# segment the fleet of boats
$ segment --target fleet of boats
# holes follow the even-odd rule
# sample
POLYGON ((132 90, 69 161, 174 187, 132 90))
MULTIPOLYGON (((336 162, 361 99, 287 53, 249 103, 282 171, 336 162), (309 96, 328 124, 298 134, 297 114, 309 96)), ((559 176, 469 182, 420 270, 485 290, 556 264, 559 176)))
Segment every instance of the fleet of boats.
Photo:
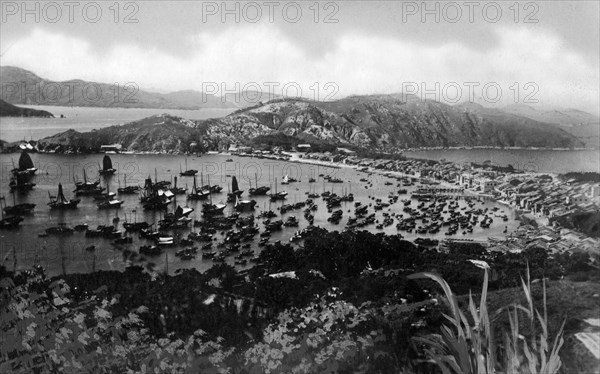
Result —
MULTIPOLYGON (((117 189, 117 194, 138 194, 141 207, 146 210, 155 210, 160 219, 155 218, 155 222, 137 221, 137 209, 133 209, 122 224, 123 231, 119 230, 119 212, 123 203, 117 196, 101 178, 90 182, 83 168, 83 181, 74 180, 76 198, 66 198, 61 182, 56 196, 49 195, 48 208, 55 210, 77 209, 81 201, 80 196, 93 199, 98 209, 115 209, 114 225, 99 225, 93 228, 84 223, 71 228, 64 223, 48 228, 38 235, 72 235, 77 232, 85 232, 85 237, 111 239, 114 245, 132 244, 135 234, 139 239, 152 241, 140 246, 139 253, 149 257, 160 255, 167 247, 178 246, 175 256, 185 261, 198 257, 215 262, 225 261, 229 256, 234 256, 234 264, 241 265, 257 261, 250 244, 258 237, 257 246, 268 245, 273 232, 296 228, 288 241, 299 242, 314 230, 315 216, 321 204, 328 212, 327 223, 338 225, 346 220, 344 230, 354 230, 373 225, 377 231, 395 225, 396 231, 423 235, 414 242, 423 246, 438 245, 438 240, 426 236, 443 232, 448 236, 471 233, 476 226, 485 229, 498 220, 508 221, 507 215, 496 207, 491 209, 481 206, 481 202, 477 197, 451 196, 433 193, 426 188, 414 190, 410 197, 406 188, 420 182, 415 178, 398 178, 397 187, 390 177, 384 184, 391 191, 387 197, 369 196, 370 201, 355 201, 355 196, 342 186, 340 195, 325 188, 325 183, 344 183, 342 179, 320 174, 324 182, 322 192, 317 192, 316 178, 309 178, 309 191, 305 192, 307 198, 287 203, 288 191, 279 191, 276 177, 273 192, 269 186, 258 186, 258 178, 255 173, 254 188, 249 181, 248 197, 262 198, 265 205, 263 210, 255 215, 257 201, 251 198, 246 199, 234 174, 227 188, 226 203, 212 201, 224 190, 220 185, 213 185, 200 174, 201 186, 197 185, 197 170, 189 169, 186 161, 185 170, 180 169, 179 177, 193 177, 193 185, 190 191, 177 185, 178 179, 159 181, 156 170, 154 178, 146 177, 143 187, 127 184, 127 176, 123 174, 124 186, 117 189), (189 200, 202 200, 200 215, 204 218, 195 221, 192 214, 195 208, 175 204, 177 194, 185 194, 189 200), (280 202, 276 210, 266 209, 267 202, 280 202), (225 210, 228 206, 232 208, 226 216, 225 210), (187 236, 182 233, 189 229, 187 236), (309 226, 299 228, 304 223, 309 226)), ((13 192, 13 206, 7 206, 3 197, 1 229, 17 228, 27 214, 34 214, 35 204, 25 203, 17 204, 13 192)), ((13 170, 13 177, 30 178, 36 174, 28 154, 13 170)), ((111 158, 105 154, 101 176, 107 178, 113 174, 111 158)), ((373 186, 369 171, 360 181, 368 188, 373 186)), ((288 185, 297 181, 286 175, 280 184, 288 185)), ((87 251, 95 251, 96 246, 87 246, 87 251)))

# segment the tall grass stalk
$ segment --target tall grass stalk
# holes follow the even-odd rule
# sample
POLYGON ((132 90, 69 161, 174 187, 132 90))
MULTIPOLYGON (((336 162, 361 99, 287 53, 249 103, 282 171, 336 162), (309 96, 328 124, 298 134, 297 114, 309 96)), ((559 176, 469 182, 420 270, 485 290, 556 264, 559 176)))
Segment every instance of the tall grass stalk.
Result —
POLYGON ((494 344, 494 326, 487 309, 487 295, 490 265, 482 261, 470 261, 476 266, 484 269, 484 280, 478 309, 470 292, 469 297, 468 318, 459 307, 457 298, 448 284, 440 275, 425 272, 411 275, 409 279, 418 279, 427 278, 435 281, 442 287, 450 309, 450 314, 443 314, 451 325, 442 325, 440 334, 432 334, 422 337, 415 337, 414 340, 425 345, 425 354, 431 360, 446 374, 515 374, 519 373, 542 374, 557 374, 561 366, 559 352, 564 342, 563 337, 564 322, 556 335, 551 350, 548 343, 550 339, 549 335, 546 302, 546 285, 543 281, 543 316, 533 305, 529 267, 527 271, 527 281, 521 280, 522 286, 527 302, 526 306, 514 303, 500 309, 493 315, 498 316, 507 311, 511 330, 504 335, 504 347, 497 348, 494 344), (529 342, 519 331, 519 314, 523 315, 529 320, 531 336, 529 342), (541 331, 536 337, 536 321, 541 331), (498 362, 496 357, 504 357, 503 362, 498 362))

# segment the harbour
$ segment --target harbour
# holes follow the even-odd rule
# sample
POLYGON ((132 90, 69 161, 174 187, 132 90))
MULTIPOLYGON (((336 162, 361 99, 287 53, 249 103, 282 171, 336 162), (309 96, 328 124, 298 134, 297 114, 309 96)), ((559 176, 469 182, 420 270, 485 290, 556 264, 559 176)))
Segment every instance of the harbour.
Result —
POLYGON ((600 373, 598 348, 600 340, 600 188, 599 27, 600 2, 415 2, 409 1, 283 2, 9 2, 2 2, 0 132, 0 373, 406 373, 423 374, 478 373, 600 373))
MULTIPOLYGON (((517 227, 513 210, 485 197, 466 193, 455 186, 433 188, 422 182, 418 175, 384 172, 375 169, 362 171, 345 164, 317 163, 288 156, 279 160, 220 154, 198 156, 110 154, 112 172, 103 172, 103 154, 69 155, 32 153, 31 157, 38 171, 34 177, 35 187, 29 192, 11 194, 7 187, 10 167, 5 163, 2 194, 7 202, 37 204, 16 229, 2 231, 2 261, 9 268, 24 269, 41 264, 51 274, 123 269, 133 263, 153 263, 156 269, 174 271, 178 269, 194 268, 202 271, 211 267, 214 261, 201 251, 178 258, 175 253, 186 254, 185 249, 204 247, 207 252, 228 254, 217 259, 241 268, 252 266, 251 260, 268 243, 297 241, 300 230, 314 226, 330 230, 361 229, 393 235, 400 234, 409 241, 424 238, 441 241, 451 238, 485 241, 489 236, 502 237, 517 227), (420 221, 428 218, 417 213, 426 206, 420 200, 451 201, 453 209, 483 213, 501 212, 507 218, 485 227, 475 224, 467 230, 465 225, 449 236, 437 225, 426 230, 420 221), (169 197, 159 209, 145 209, 139 195, 148 183, 162 182, 169 197), (50 209, 47 197, 57 195, 59 183, 67 198, 81 200, 75 209, 50 209), (198 186, 218 186, 221 190, 195 200, 192 193, 195 179, 198 186), (178 206, 187 210, 177 228, 159 225, 170 215, 176 214, 178 206), (234 176, 240 192, 238 202, 253 203, 252 207, 236 209, 235 198, 228 200, 234 176), (143 237, 138 230, 126 230, 124 226, 144 222, 150 226, 155 234, 143 237), (223 204, 219 216, 203 216, 203 205, 210 201, 214 204, 223 204), (44 230, 62 225, 74 231, 66 235, 48 235, 44 230), (230 241, 238 242, 232 248, 246 250, 244 259, 236 252, 227 252, 224 244, 230 241), (253 236, 234 238, 244 226, 252 226, 253 236), (211 238, 201 243, 185 240, 208 232, 211 238), (255 186, 264 186, 269 193, 249 195, 255 186), (91 184, 93 190, 86 192, 81 183, 91 184), (288 194, 280 199, 271 196, 284 191, 288 194), (171 194, 176 179, 179 192, 171 194), (80 232, 73 229, 80 225, 87 225, 80 232), (181 171, 194 170, 196 175, 187 174, 181 171), (403 215, 417 217, 403 220, 403 215), (153 252, 147 248, 161 246, 153 252), (407 211, 407 200, 413 210, 407 211), (370 188, 378 186, 377 194, 370 188), (432 196, 419 197, 424 192, 432 196), (283 182, 286 177, 294 182, 283 182)), ((16 163, 20 154, 3 155, 16 163)), ((449 218, 449 213, 441 210, 438 218, 449 218)))

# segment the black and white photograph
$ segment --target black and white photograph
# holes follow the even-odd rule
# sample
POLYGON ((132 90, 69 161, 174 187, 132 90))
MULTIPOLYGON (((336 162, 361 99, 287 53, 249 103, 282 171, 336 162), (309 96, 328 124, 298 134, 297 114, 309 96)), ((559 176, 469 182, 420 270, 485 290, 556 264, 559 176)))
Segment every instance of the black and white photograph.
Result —
POLYGON ((468 1, 314 0, 281 1, 105 0, 0 0, 0 373, 44 373, 403 374, 591 374, 600 372, 600 1, 468 1))

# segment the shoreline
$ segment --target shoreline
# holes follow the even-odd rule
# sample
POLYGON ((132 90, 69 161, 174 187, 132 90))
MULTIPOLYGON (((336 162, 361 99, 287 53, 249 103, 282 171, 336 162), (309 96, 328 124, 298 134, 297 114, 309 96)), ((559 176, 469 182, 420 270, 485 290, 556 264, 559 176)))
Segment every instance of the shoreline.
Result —
MULTIPOLYGON (((415 148, 399 149, 394 152, 381 152, 384 154, 397 154, 401 155, 408 152, 408 153, 413 152, 415 153, 433 151, 470 151, 474 150, 503 151, 542 151, 579 152, 584 151, 589 152, 596 151, 600 151, 600 148, 587 147, 583 148, 550 148, 528 147, 506 147, 484 146, 479 146, 475 147, 427 147, 415 148)), ((124 151, 127 152, 134 152, 132 153, 124 153, 127 154, 165 154, 184 155, 184 152, 163 153, 154 151, 124 151)), ((38 143, 44 139, 39 139, 35 140, 31 139, 29 140, 25 140, 5 141, 7 146, 18 146, 18 144, 28 143, 32 141, 38 143)), ((90 132, 98 129, 92 129, 88 131, 75 130, 79 132, 90 132)), ((106 152, 90 152, 90 154, 102 154, 106 152)), ((51 153, 49 152, 37 151, 41 153, 51 153)), ((227 154, 227 152, 217 153, 220 154, 227 154)))
MULTIPOLYGON (((358 159, 354 159, 351 163, 347 163, 342 160, 336 162, 300 157, 305 154, 297 152, 293 153, 287 152, 280 155, 290 157, 285 159, 279 159, 284 163, 286 162, 311 165, 317 165, 326 168, 332 168, 350 170, 354 173, 359 172, 395 179, 403 177, 414 178, 425 185, 430 181, 435 181, 435 185, 431 188, 446 188, 455 189, 459 187, 451 180, 438 179, 431 174, 421 174, 421 170, 411 160, 407 161, 397 161, 401 164, 395 164, 396 161, 390 160, 379 160, 381 163, 368 158, 359 158, 368 162, 366 163, 355 163, 358 159)), ((466 189, 453 195, 461 199, 469 198, 467 196, 477 199, 481 198, 485 200, 490 197, 496 202, 500 202, 500 199, 470 189, 466 189)), ((504 242, 507 236, 518 233, 518 226, 511 227, 508 234, 484 238, 475 241, 488 245, 492 243, 494 239, 504 242)), ((439 239, 441 245, 445 240, 454 241, 458 241, 473 242, 475 238, 464 239, 450 238, 445 239, 443 237, 439 239)), ((515 213, 520 210, 516 206, 503 203, 511 213, 515 213)), ((231 155, 231 153, 217 153, 212 155, 218 160, 231 155)), ((546 227, 545 223, 535 217, 528 217, 533 219, 542 227, 546 227)), ((368 228, 366 230, 372 233, 377 232, 368 228)), ((414 243, 415 238, 409 239, 405 239, 414 243)), ((519 227, 524 223, 519 219, 519 227)), ((181 155, 170 154, 168 155, 177 157, 181 155)), ((418 237, 429 237, 425 234, 418 237)), ((533 173, 526 173, 529 175, 535 174, 533 173)), ((204 161, 199 157, 200 162, 204 161)), ((261 157, 267 159, 271 157, 261 157)))
MULTIPOLYGON (((131 156, 136 156, 141 155, 146 156, 197 157, 199 160, 206 156, 231 156, 254 159, 253 158, 321 166, 336 169, 353 169, 361 172, 359 164, 364 161, 373 159, 355 156, 360 162, 356 164, 348 164, 344 162, 326 161, 310 158, 298 157, 306 153, 284 151, 280 154, 284 157, 277 157, 265 156, 259 157, 249 154, 239 154, 228 152, 218 152, 212 151, 199 155, 194 153, 188 154, 182 152, 172 153, 164 153, 144 151, 138 152, 127 151, 123 152, 74 153, 61 153, 36 151, 32 153, 66 156, 83 156, 100 154, 131 156)), ((599 171, 572 170, 565 172, 548 171, 547 172, 522 170, 514 170, 526 175, 549 175, 555 178, 562 174, 571 173, 593 173, 599 171)), ((395 171, 370 167, 366 172, 375 173, 383 175, 395 172, 394 176, 411 177, 415 175, 405 174, 395 171)), ((415 158, 411 156, 407 156, 407 161, 430 161, 441 162, 441 159, 431 159, 415 158)), ((1 154, 12 155, 19 155, 20 150, 12 152, 0 152, 1 154)), ((455 165, 459 163, 454 161, 445 161, 455 165)), ((582 151, 578 149, 576 152, 582 151)))

